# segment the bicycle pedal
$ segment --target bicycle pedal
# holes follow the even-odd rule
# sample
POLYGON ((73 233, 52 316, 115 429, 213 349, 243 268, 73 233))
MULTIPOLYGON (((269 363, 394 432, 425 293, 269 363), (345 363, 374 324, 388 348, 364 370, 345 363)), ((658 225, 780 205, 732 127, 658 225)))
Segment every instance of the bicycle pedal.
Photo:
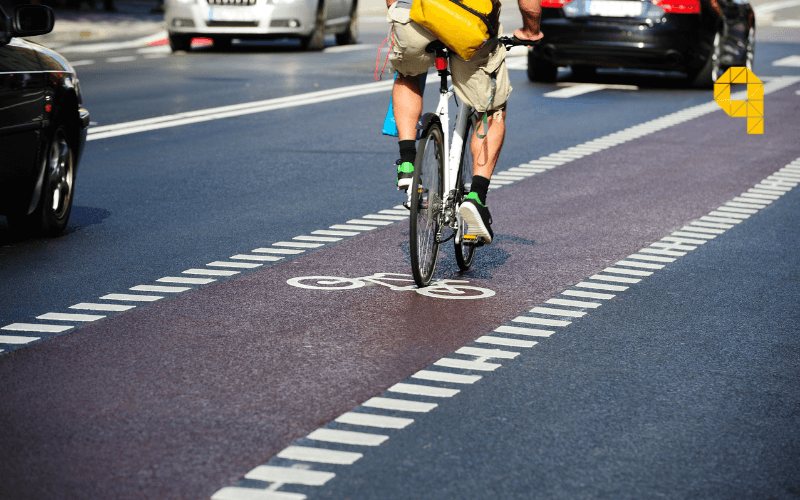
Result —
POLYGON ((462 235, 462 239, 465 240, 472 242, 477 242, 478 238, 476 235, 472 235, 466 234, 464 235, 462 235))

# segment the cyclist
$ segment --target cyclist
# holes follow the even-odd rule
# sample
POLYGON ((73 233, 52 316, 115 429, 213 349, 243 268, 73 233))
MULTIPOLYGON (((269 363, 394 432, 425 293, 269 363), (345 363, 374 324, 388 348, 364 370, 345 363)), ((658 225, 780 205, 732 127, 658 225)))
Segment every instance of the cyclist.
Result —
MULTIPOLYGON (((459 211, 469 227, 469 233, 483 238, 486 243, 491 243, 493 236, 489 211, 486 205, 486 196, 491 176, 500 153, 505 133, 505 108, 511 89, 505 62, 506 48, 496 40, 491 40, 467 62, 453 53, 451 57, 451 72, 456 93, 461 100, 481 114, 488 112, 488 130, 483 130, 483 139, 473 132, 470 145, 474 161, 471 189, 459 211)), ((396 163, 398 175, 397 186, 399 190, 408 190, 413 176, 413 164, 416 154, 416 128, 423 106, 419 75, 427 72, 435 64, 435 55, 425 51, 428 44, 436 39, 430 32, 410 19, 409 14, 413 0, 387 0, 388 17, 392 27, 392 44, 389 59, 397 73, 392 95, 395 121, 398 131, 400 158, 396 163)), ((539 26, 541 11, 541 0, 517 0, 524 26, 514 32, 514 36, 523 40, 535 41, 542 38, 539 26)))

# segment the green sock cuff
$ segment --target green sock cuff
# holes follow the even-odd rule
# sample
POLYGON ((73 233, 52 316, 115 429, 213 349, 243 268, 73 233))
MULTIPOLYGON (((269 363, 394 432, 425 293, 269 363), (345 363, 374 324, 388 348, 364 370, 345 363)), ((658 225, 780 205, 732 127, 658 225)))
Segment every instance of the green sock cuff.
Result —
POLYGON ((402 162, 398 167, 397 173, 412 173, 414 172, 414 168, 412 163, 410 162, 402 162))
POLYGON ((478 194, 474 192, 470 192, 465 196, 465 200, 467 199, 475 201, 478 204, 484 207, 486 207, 485 203, 481 203, 480 199, 478 194))

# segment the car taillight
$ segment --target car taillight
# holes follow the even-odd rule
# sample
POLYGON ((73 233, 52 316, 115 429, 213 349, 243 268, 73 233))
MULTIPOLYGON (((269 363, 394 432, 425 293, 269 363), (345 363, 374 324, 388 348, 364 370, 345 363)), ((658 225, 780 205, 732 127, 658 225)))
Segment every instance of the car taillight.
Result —
POLYGON ((682 14, 695 14, 701 12, 701 5, 699 0, 651 0, 653 4, 659 7, 667 13, 682 14))
POLYGON ((564 5, 570 2, 572 0, 542 0, 542 4, 541 5, 542 7, 555 8, 560 8, 564 5))

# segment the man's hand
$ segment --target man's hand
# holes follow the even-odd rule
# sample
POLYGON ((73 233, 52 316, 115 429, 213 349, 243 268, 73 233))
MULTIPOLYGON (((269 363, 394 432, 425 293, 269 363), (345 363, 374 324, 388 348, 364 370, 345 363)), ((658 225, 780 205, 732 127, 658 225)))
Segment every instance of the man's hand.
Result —
POLYGON ((519 7, 522 17, 523 23, 523 27, 514 31, 514 36, 519 39, 533 41, 541 39, 544 35, 539 30, 541 14, 541 0, 518 0, 519 7))

